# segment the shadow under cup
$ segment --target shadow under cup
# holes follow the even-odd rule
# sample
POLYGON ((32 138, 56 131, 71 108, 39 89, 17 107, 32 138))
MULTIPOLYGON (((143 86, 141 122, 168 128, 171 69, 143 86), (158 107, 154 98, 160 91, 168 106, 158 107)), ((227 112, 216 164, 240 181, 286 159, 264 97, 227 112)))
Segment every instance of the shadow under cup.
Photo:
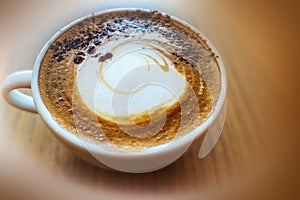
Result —
MULTIPOLYGON (((86 140, 79 135, 75 135, 58 123, 54 118, 45 105, 41 96, 39 84, 39 71, 41 63, 47 51, 52 43, 63 33, 71 27, 90 17, 110 13, 126 11, 133 11, 137 9, 114 9, 93 14, 79 19, 68 25, 52 37, 44 47, 36 60, 32 74, 31 85, 34 103, 37 110, 42 119, 55 136, 65 143, 75 154, 84 160, 94 165, 109 169, 134 173, 140 173, 154 171, 169 165, 183 155, 187 150, 191 150, 199 155, 199 158, 206 156, 216 143, 221 133, 225 119, 226 109, 225 99, 226 97, 226 76, 223 63, 218 53, 215 48, 205 36, 192 26, 181 20, 175 17, 167 15, 162 13, 162 16, 166 16, 177 23, 188 28, 192 32, 196 33, 201 38, 201 42, 214 64, 210 65, 200 65, 199 71, 209 90, 212 106, 211 110, 209 114, 200 125, 188 133, 176 138, 165 144, 160 145, 148 148, 142 151, 134 152, 121 151, 112 147, 106 147, 86 140)), ((149 13, 154 11, 138 9, 141 12, 149 13)))

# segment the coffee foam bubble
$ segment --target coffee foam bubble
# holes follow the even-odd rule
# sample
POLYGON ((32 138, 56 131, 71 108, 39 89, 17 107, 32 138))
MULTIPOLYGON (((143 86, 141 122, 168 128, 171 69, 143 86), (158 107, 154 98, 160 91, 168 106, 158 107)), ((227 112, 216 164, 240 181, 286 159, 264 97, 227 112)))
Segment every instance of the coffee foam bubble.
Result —
MULTIPOLYGON (((110 41, 100 47, 96 50, 95 54, 112 54, 112 58, 99 63, 99 59, 94 56, 87 57, 84 62, 77 66, 77 86, 83 101, 89 109, 102 118, 111 121, 119 123, 127 123, 128 116, 133 120, 138 118, 142 115, 150 115, 155 112, 171 107, 177 103, 180 97, 184 94, 187 82, 184 76, 178 72, 168 56, 167 52, 162 46, 151 43, 147 40, 137 39, 130 39, 123 41, 110 41)), ((162 114, 161 118, 167 117, 162 114)))

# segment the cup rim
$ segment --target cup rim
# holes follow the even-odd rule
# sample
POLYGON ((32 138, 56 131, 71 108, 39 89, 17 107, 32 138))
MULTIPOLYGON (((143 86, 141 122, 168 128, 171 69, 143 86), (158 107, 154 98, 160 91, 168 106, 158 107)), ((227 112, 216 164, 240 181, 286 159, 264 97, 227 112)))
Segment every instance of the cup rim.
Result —
POLYGON ((42 119, 57 137, 81 149, 86 149, 90 152, 99 153, 103 155, 119 157, 129 157, 152 156, 164 152, 166 153, 182 147, 182 146, 192 142, 196 138, 204 134, 205 130, 209 127, 219 114, 224 103, 225 102, 227 86, 227 78, 224 65, 220 55, 214 46, 202 32, 190 24, 175 16, 159 11, 158 12, 165 16, 167 15, 171 17, 171 19, 189 28, 193 32, 198 34, 203 40, 213 53, 219 68, 221 85, 218 99, 214 109, 206 119, 196 128, 183 136, 172 141, 172 145, 168 145, 163 148, 163 151, 158 150, 152 151, 129 152, 111 151, 105 148, 99 148, 99 145, 91 143, 83 142, 81 138, 68 130, 56 121, 44 104, 40 94, 38 83, 38 78, 41 61, 52 42, 56 39, 64 32, 76 24, 88 18, 109 13, 121 11, 135 11, 152 12, 155 10, 142 8, 114 8, 92 13, 79 18, 69 23, 57 32, 49 39, 41 50, 34 64, 31 85, 33 98, 36 106, 37 111, 42 119))

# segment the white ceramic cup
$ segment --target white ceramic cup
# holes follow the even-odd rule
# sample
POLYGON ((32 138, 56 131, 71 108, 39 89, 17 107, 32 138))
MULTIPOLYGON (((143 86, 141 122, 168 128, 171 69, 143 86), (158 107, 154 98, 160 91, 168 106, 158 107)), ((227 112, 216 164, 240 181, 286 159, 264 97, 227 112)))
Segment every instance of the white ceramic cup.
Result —
MULTIPOLYGON (((171 143, 166 145, 162 148, 155 148, 149 151, 144 151, 132 153, 109 150, 93 143, 85 142, 78 136, 70 132, 56 121, 46 107, 41 97, 38 84, 39 70, 44 55, 52 42, 65 31, 75 24, 93 15, 100 15, 105 13, 125 10, 129 9, 113 9, 95 13, 81 18, 67 25, 53 36, 46 44, 40 52, 36 60, 32 70, 16 72, 8 76, 4 81, 2 89, 3 96, 8 103, 20 109, 39 114, 42 119, 55 136, 57 137, 73 150, 76 155, 93 164, 99 166, 104 166, 113 169, 126 172, 137 173, 147 172, 157 170, 170 164, 176 160, 195 145, 199 149, 201 145, 201 141, 206 134, 204 141, 210 141, 210 143, 206 143, 206 150, 198 152, 200 157, 207 154, 213 147, 221 132, 224 123, 225 117, 226 79, 226 75, 223 63, 216 49, 211 43, 203 34, 193 27, 185 22, 175 17, 171 16, 172 19, 188 27, 202 38, 215 55, 218 66, 215 70, 215 76, 218 76, 218 83, 207 83, 209 88, 218 85, 218 93, 214 94, 215 99, 211 113, 207 119, 199 126, 189 133, 172 141, 171 143), (17 91, 22 88, 31 88, 33 96, 29 96, 19 91, 17 91), (219 128, 213 128, 215 124, 219 128), (213 140, 208 136, 213 136, 213 140), (210 134, 211 129, 214 133, 210 134)), ((145 12, 150 12, 150 10, 141 9, 145 12)), ((205 81, 205 76, 210 76, 210 73, 203 76, 205 81)))

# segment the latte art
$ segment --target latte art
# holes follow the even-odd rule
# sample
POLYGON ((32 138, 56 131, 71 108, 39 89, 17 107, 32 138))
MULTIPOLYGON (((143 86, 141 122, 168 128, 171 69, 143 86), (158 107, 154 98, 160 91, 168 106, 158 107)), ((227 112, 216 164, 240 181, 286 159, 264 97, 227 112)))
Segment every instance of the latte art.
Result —
POLYGON ((109 59, 103 62, 99 62, 97 58, 90 56, 81 64, 77 67, 77 86, 81 96, 86 105, 99 116, 107 120, 114 121, 118 123, 130 123, 129 121, 125 121, 129 115, 131 119, 138 119, 140 115, 152 112, 156 109, 160 109, 170 107, 176 103, 183 94, 187 83, 185 77, 177 71, 175 67, 168 57, 167 51, 158 46, 155 46, 142 38, 134 39, 130 39, 123 41, 113 41, 104 45, 94 53, 104 52, 108 52, 113 55, 113 59, 109 59), (93 95, 89 95, 91 87, 94 89, 93 95), (86 80, 90 80, 87 85, 86 80))
POLYGON ((216 63, 214 55, 201 38, 195 33, 185 26, 167 16, 156 12, 133 11, 127 10, 92 16, 77 23, 67 30, 52 42, 43 59, 39 73, 39 84, 41 96, 48 110, 59 124, 85 140, 105 146, 112 146, 124 151, 139 151, 165 144, 188 133, 203 122, 211 112, 212 106, 212 101, 209 90, 201 74, 204 71, 208 81, 212 81, 207 74, 216 63))

